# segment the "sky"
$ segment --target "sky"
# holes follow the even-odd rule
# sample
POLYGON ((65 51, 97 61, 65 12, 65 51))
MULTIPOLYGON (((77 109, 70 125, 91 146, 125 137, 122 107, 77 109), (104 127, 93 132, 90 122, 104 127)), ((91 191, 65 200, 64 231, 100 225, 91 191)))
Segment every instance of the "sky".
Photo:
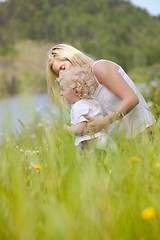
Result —
MULTIPOLYGON (((160 15, 160 0, 130 0, 131 3, 137 6, 147 10, 148 11, 150 15, 155 16, 156 16, 160 15)), ((4 0, 0 0, 0 2, 6 1, 4 0)))
POLYGON ((160 0, 130 0, 131 3, 137 6, 147 10, 148 11, 150 15, 155 16, 156 16, 160 15, 160 0))

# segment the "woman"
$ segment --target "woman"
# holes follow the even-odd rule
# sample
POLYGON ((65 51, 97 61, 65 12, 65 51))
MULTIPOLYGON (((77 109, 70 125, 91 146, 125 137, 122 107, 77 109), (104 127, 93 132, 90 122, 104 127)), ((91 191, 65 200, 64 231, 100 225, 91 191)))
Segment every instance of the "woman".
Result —
POLYGON ((55 81, 61 71, 77 66, 85 68, 92 72, 94 77, 95 85, 95 91, 94 95, 95 99, 99 102, 102 108, 105 117, 101 118, 97 118, 85 117, 91 122, 87 124, 90 132, 97 132, 103 129, 107 129, 110 135, 113 135, 115 131, 125 131, 127 138, 131 136, 135 136, 146 129, 149 131, 152 131, 153 123, 155 122, 155 118, 153 116, 144 99, 132 81, 129 77, 120 66, 113 62, 107 60, 103 60, 95 61, 94 59, 68 44, 58 44, 52 48, 49 54, 47 73, 48 75, 47 77, 48 87, 52 100, 54 100, 53 89, 57 87, 55 81))

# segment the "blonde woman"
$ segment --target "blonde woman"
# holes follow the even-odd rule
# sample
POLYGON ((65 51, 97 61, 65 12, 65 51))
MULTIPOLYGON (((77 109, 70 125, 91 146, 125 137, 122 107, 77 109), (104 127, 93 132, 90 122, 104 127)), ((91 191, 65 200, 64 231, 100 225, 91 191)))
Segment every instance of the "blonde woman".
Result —
POLYGON ((58 76, 60 71, 63 71, 77 66, 82 67, 90 71, 94 78, 94 97, 99 103, 102 109, 104 118, 86 117, 91 122, 87 124, 89 129, 94 132, 97 132, 105 128, 111 136, 118 129, 119 132, 123 130, 125 133, 127 138, 131 136, 135 136, 140 133, 147 129, 147 131, 152 132, 155 119, 152 114, 148 107, 146 102, 136 87, 133 82, 121 67, 117 64, 111 61, 107 60, 100 60, 96 61, 91 57, 70 45, 66 44, 58 44, 52 48, 49 54, 47 70, 47 77, 48 87, 52 100, 54 100, 53 89, 57 88, 55 80, 58 76), (120 124, 117 124, 117 118, 121 119, 120 120, 120 124))
MULTIPOLYGON (((107 136, 104 130, 89 135, 85 133, 86 126, 87 122, 86 116, 102 118, 103 114, 101 107, 97 101, 92 97, 95 91, 94 84, 94 78, 89 71, 84 68, 76 67, 68 70, 64 70, 60 77, 56 79, 59 83, 60 87, 60 94, 64 99, 67 103, 71 105, 70 117, 71 119, 71 126, 66 125, 65 128, 70 132, 76 134, 75 141, 75 146, 79 146, 86 149, 90 149, 92 146, 97 148, 101 148, 105 149, 107 142, 107 136)), ((108 144, 111 145, 109 142, 108 140, 108 144)), ((107 146, 110 147, 112 146, 107 146)))

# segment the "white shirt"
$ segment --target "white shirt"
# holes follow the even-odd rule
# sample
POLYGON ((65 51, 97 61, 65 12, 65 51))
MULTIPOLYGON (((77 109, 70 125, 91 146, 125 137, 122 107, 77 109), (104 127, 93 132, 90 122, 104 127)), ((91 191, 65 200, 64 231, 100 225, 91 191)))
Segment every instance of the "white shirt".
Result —
MULTIPOLYGON (((71 120, 71 124, 74 125, 81 122, 85 122, 89 121, 83 116, 87 116, 101 118, 103 117, 102 109, 99 103, 94 99, 82 99, 78 101, 71 106, 70 116, 71 120)), ((77 146, 83 141, 88 140, 102 136, 106 134, 104 130, 103 130, 99 132, 98 132, 91 136, 89 135, 81 135, 83 136, 76 135, 75 140, 75 146, 77 146)))

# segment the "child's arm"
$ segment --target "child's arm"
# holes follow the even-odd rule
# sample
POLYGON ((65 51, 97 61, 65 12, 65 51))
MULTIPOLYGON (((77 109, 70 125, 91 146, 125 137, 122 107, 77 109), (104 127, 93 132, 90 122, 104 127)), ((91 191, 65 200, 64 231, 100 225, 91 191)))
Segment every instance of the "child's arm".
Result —
POLYGON ((71 126, 65 125, 65 129, 72 133, 76 134, 77 135, 83 135, 84 134, 87 122, 83 121, 84 122, 81 122, 71 126))

